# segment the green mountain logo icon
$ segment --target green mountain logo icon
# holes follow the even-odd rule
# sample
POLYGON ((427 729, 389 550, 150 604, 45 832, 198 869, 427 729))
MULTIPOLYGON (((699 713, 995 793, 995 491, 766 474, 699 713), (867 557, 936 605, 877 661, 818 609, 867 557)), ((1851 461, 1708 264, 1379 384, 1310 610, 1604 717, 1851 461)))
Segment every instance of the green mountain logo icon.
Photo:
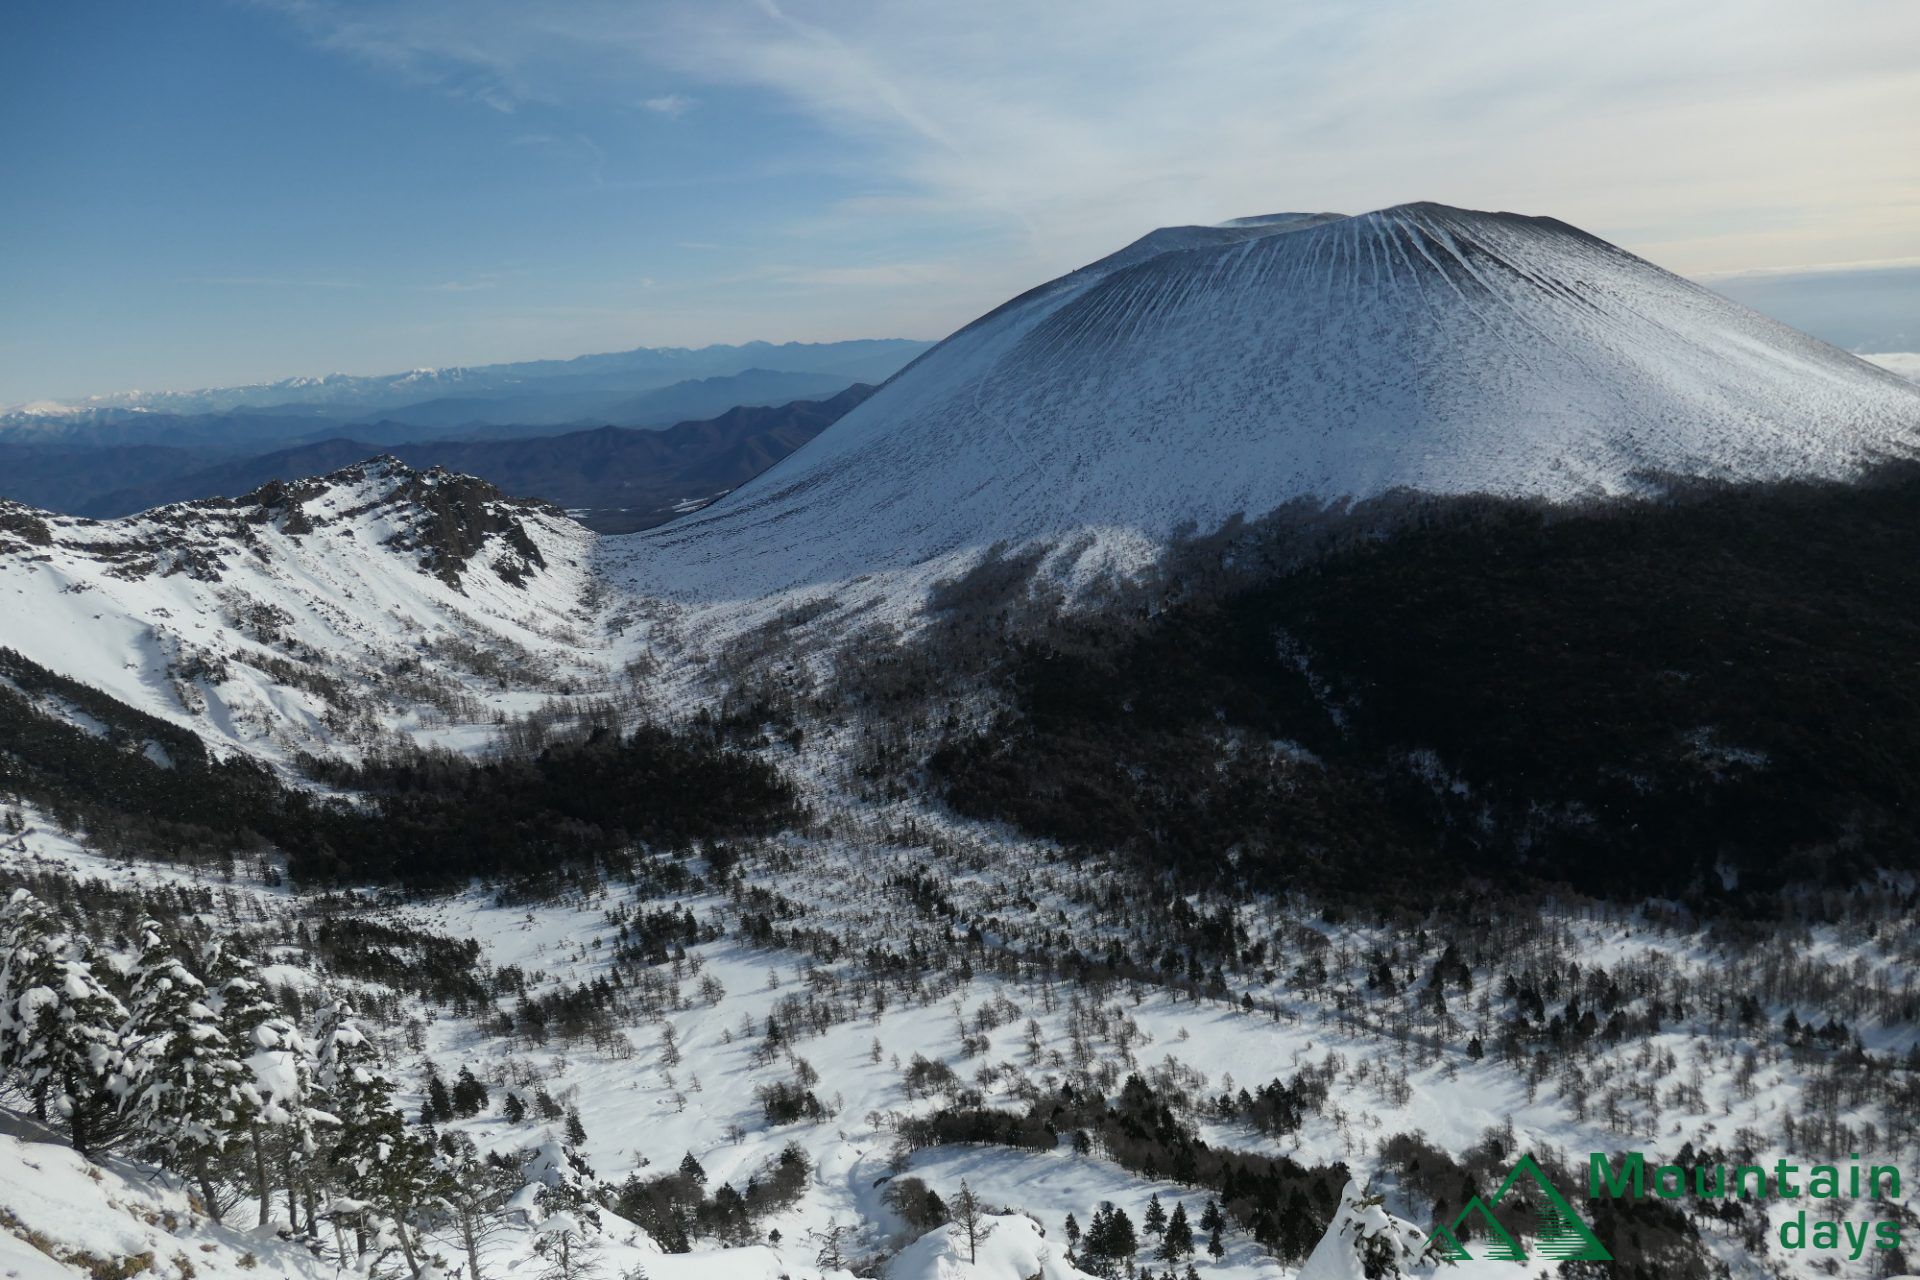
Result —
POLYGON ((1531 1155, 1523 1155, 1491 1198, 1473 1197, 1448 1225, 1436 1225, 1427 1242, 1438 1256, 1457 1262, 1475 1258, 1524 1262, 1530 1257, 1517 1239, 1499 1220, 1494 1212, 1525 1179, 1542 1200, 1538 1212, 1540 1226, 1535 1238, 1534 1257, 1561 1261, 1612 1261, 1612 1256, 1551 1182, 1531 1155), (1477 1256, 1467 1248, 1462 1238, 1476 1233, 1485 1240, 1477 1256))

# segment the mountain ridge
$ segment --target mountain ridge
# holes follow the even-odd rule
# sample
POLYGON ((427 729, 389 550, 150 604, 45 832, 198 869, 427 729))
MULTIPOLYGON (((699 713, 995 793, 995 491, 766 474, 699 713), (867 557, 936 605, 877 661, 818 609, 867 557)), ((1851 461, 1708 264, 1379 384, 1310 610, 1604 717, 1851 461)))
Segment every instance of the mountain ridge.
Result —
MULTIPOLYGON (((146 482, 102 492, 79 486, 93 476, 90 461, 99 451, 75 451, 65 459, 83 475, 65 483, 77 492, 68 512, 97 519, 115 518, 194 497, 244 494, 271 480, 289 481, 332 471, 383 453, 419 469, 436 466, 477 476, 511 493, 540 497, 586 515, 580 516, 605 532, 625 531, 670 519, 679 503, 712 498, 746 481, 803 444, 871 393, 872 387, 860 383, 831 397, 773 406, 737 406, 715 417, 681 422, 665 428, 602 427, 505 439, 393 441, 344 434, 242 458, 218 461, 203 457, 197 470, 174 458, 154 458, 151 445, 124 448, 138 466, 167 468, 146 482)), ((0 456, 24 470, 39 460, 48 474, 37 487, 49 490, 61 482, 61 469, 44 452, 52 447, 0 445, 0 456)))
POLYGON ((191 500, 104 522, 43 512, 0 501, 0 592, 9 620, 0 643, 57 674, 81 681, 138 710, 192 729, 217 746, 275 760, 330 744, 348 752, 395 716, 403 723, 429 709, 477 714, 473 691, 513 661, 516 691, 591 680, 599 670, 588 564, 592 535, 545 502, 507 497, 483 481, 377 456, 319 477, 267 484, 241 497, 191 500))
POLYGON ((877 381, 932 344, 911 339, 855 339, 834 342, 714 344, 701 348, 646 347, 560 359, 415 369, 393 374, 300 376, 267 382, 175 391, 125 391, 61 401, 45 399, 0 410, 0 422, 11 418, 22 425, 44 425, 94 410, 169 410, 179 413, 208 413, 234 409, 356 413, 396 407, 433 398, 433 391, 526 394, 532 383, 558 378, 575 391, 609 389, 634 394, 684 380, 732 375, 753 368, 845 375, 848 381, 877 381))

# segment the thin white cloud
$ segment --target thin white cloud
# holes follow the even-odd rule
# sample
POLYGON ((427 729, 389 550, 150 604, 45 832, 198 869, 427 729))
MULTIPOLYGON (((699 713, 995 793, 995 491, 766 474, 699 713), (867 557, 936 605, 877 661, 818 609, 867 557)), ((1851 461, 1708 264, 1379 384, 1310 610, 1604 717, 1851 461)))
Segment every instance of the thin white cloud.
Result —
POLYGON ((693 107, 695 99, 677 92, 646 98, 641 104, 646 110, 673 118, 677 118, 683 115, 693 107))
MULTIPOLYGON (((1291 209, 1358 212, 1416 198, 1556 215, 1691 275, 1920 255, 1920 152, 1910 135, 1920 112, 1920 5, 1904 0, 1696 0, 1616 0, 1608 5, 1542 6, 1530 0, 1384 0, 1368 6, 1295 0, 1197 0, 1174 21, 1159 0, 740 0, 544 0, 281 0, 318 42, 404 77, 509 109, 539 102, 630 111, 639 85, 682 84, 709 126, 736 111, 749 129, 773 106, 820 134, 844 197, 831 206, 779 203, 757 252, 786 263, 789 302, 808 289, 808 310, 750 316, 753 325, 940 332, 1050 275, 1093 259, 1155 226, 1291 209), (910 282, 912 267, 886 267, 883 242, 905 263, 941 258, 942 278, 910 282)), ((672 170, 606 177, 583 147, 597 184, 666 189, 690 180, 672 170)))
POLYGON ((1293 208, 1362 210, 1416 197, 1551 213, 1670 255, 1669 265, 1693 272, 1915 253, 1920 167, 1910 130, 1920 114, 1920 6, 1900 0, 1700 0, 1620 0, 1601 6, 1541 6, 1529 0, 1390 0, 1366 7, 1281 0, 1202 0, 1173 22, 1159 0, 778 0, 723 5, 704 0, 552 0, 533 7, 508 0, 284 0, 292 16, 329 47, 500 106, 616 95, 664 71, 689 82, 764 93, 862 150, 867 166, 846 215, 950 227, 1000 226, 1049 259, 1083 260, 1156 224, 1293 208))

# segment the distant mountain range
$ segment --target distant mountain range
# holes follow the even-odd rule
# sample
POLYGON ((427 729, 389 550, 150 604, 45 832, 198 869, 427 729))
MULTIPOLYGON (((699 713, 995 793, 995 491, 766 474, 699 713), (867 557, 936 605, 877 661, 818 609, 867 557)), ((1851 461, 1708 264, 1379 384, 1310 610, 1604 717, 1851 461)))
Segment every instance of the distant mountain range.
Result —
MULTIPOLYGON (((614 416, 614 411, 644 393, 677 384, 729 377, 753 371, 817 375, 813 385, 787 389, 774 397, 782 401, 825 389, 826 383, 880 382, 933 344, 905 339, 876 339, 821 343, 752 343, 697 348, 645 348, 573 358, 411 371, 377 376, 334 374, 231 387, 159 392, 129 391, 64 402, 42 401, 0 416, 0 425, 54 427, 63 422, 114 420, 131 412, 188 416, 244 411, 346 422, 387 418, 408 421, 417 409, 422 422, 439 414, 439 422, 540 423, 589 421, 641 426, 614 416)), ((744 402, 735 398, 709 412, 744 402)), ((667 410, 667 422, 684 412, 667 410)))
POLYGON ((186 392, 129 392, 62 404, 43 402, 0 415, 0 496, 52 511, 98 518, 127 515, 169 502, 245 493, 268 481, 328 472, 385 451, 421 467, 441 466, 486 477, 507 492, 553 500, 603 532, 626 532, 651 526, 736 487, 808 440, 931 344, 907 340, 885 340, 644 349, 567 360, 415 371, 378 377, 336 375, 186 392))
MULTIPOLYGON (((419 439, 421 429, 464 429, 477 426, 499 429, 528 427, 575 426, 584 423, 637 427, 663 425, 713 415, 736 406, 778 404, 804 397, 833 395, 858 380, 843 373, 791 371, 754 368, 735 373, 682 381, 635 394, 624 390, 546 390, 498 396, 451 396, 383 411, 376 420, 382 425, 410 431, 419 439)), ((875 361, 874 382, 889 374, 891 361, 875 361)))
POLYGON ((437 467, 486 479, 507 493, 555 502, 601 533, 628 532, 649 527, 700 506, 752 478, 808 441, 873 392, 871 385, 857 384, 826 398, 769 406, 736 406, 713 418, 685 421, 664 430, 609 427, 498 439, 390 441, 394 423, 244 457, 222 456, 218 451, 137 444, 76 445, 0 443, 0 495, 43 509, 94 518, 117 518, 175 502, 247 494, 267 483, 329 473, 384 452, 420 470, 437 467))

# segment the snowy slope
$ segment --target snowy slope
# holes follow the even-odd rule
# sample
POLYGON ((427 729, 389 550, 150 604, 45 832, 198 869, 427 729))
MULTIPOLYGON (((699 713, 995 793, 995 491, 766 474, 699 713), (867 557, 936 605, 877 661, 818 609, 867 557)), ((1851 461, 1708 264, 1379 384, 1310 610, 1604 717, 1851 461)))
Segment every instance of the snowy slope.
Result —
POLYGON ((152 1177, 153 1170, 116 1162, 96 1166, 66 1146, 0 1133, 0 1276, 25 1280, 82 1280, 90 1276, 201 1276, 209 1280, 267 1276, 318 1280, 336 1275, 335 1268, 267 1234, 216 1224, 194 1210, 186 1193, 152 1177))
POLYGON ((895 1258, 887 1273, 891 1280, 1036 1280, 1086 1280, 1085 1274, 1065 1261, 1063 1247, 1045 1241, 1040 1227, 1030 1218, 1018 1215, 989 1215, 983 1223, 985 1235, 970 1249, 963 1229, 951 1225, 926 1236, 895 1258))
MULTIPOLYGON (((239 1225, 245 1214, 230 1214, 227 1224, 210 1220, 175 1182, 149 1166, 119 1159, 97 1165, 57 1142, 24 1140, 0 1131, 0 1280, 86 1280, 90 1277, 193 1277, 199 1280, 331 1280, 353 1274, 266 1229, 239 1225)), ((642 1274, 653 1280, 851 1280, 847 1271, 821 1271, 764 1247, 717 1249, 694 1255, 664 1256, 643 1231, 605 1213, 596 1274, 615 1277, 642 1274)), ((532 1252, 535 1232, 515 1228, 490 1241, 485 1255, 494 1275, 539 1275, 546 1264, 532 1252)), ((430 1252, 444 1259, 460 1258, 459 1241, 434 1235, 427 1242, 430 1252)), ((1010 1271, 980 1271, 981 1280, 1013 1279, 1010 1271)), ((0 1125, 30 1124, 0 1112, 0 1125)), ((428 1274, 463 1276, 465 1272, 454 1267, 428 1274)), ((405 1275, 394 1262, 380 1274, 405 1275)), ((927 1272, 928 1280, 947 1273, 927 1272)))
POLYGON ((1255 517, 1293 499, 1365 498, 1400 488, 1439 494, 1486 492, 1564 499, 1644 490, 1649 472, 1763 480, 1790 475, 1842 476, 1920 444, 1920 391, 1890 373, 1794 331, 1558 221, 1416 203, 1347 219, 1305 214, 1158 232, 1108 259, 1023 295, 948 338, 799 453, 703 513, 610 549, 618 571, 645 590, 693 601, 727 600, 962 558, 993 544, 1093 532, 1108 562, 1145 554, 1185 522, 1208 528, 1239 512, 1255 517))
POLYGON ((591 534, 543 504, 507 500, 480 482, 439 472, 418 473, 385 458, 294 485, 271 485, 246 498, 178 504, 124 519, 100 522, 40 513, 0 502, 0 645, 210 739, 272 756, 285 749, 345 748, 426 708, 441 721, 502 681, 487 673, 496 661, 521 690, 593 679, 592 635, 596 614, 586 605, 591 534))

